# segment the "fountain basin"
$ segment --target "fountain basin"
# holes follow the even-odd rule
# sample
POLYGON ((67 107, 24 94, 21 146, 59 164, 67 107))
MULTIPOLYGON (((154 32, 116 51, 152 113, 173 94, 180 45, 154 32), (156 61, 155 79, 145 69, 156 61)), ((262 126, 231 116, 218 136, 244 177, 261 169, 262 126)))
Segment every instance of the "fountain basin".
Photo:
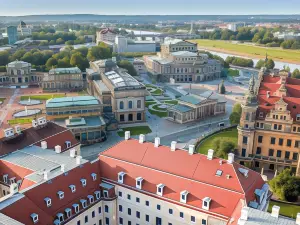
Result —
POLYGON ((20 103, 18 104, 22 105, 29 106, 42 104, 43 103, 39 100, 29 100, 31 101, 25 100, 23 100, 18 102, 20 103))
POLYGON ((26 110, 22 110, 15 113, 13 115, 14 118, 19 118, 23 117, 32 116, 40 113, 41 111, 41 109, 28 109, 26 110))

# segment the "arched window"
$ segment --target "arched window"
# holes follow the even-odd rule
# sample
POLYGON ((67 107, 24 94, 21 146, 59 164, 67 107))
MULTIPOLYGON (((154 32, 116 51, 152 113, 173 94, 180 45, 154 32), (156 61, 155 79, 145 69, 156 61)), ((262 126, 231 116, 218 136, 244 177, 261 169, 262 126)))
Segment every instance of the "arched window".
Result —
POLYGON ((131 109, 133 108, 133 103, 134 102, 130 101, 128 103, 128 108, 131 109))
POLYGON ((141 108, 141 100, 137 100, 137 108, 141 108))
POLYGON ((120 109, 124 109, 124 102, 122 101, 120 101, 119 109, 120 107, 120 109))

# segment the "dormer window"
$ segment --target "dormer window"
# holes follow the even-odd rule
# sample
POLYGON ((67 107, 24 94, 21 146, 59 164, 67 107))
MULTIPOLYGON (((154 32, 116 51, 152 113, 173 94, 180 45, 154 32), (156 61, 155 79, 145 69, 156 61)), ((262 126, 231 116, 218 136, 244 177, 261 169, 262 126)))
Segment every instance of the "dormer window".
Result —
POLYGON ((89 195, 87 196, 89 200, 89 204, 93 204, 94 202, 94 196, 93 195, 89 195))
POLYGON ((15 182, 16 178, 17 177, 14 177, 10 178, 10 184, 14 184, 16 181, 15 182))
POLYGON ((79 205, 77 204, 73 204, 72 206, 76 214, 77 213, 79 212, 79 205))
POLYGON ((65 141, 66 147, 66 148, 70 148, 71 146, 71 142, 69 141, 65 141))
POLYGON ((81 182, 83 187, 87 186, 86 185, 86 179, 82 179, 80 180, 81 182))
POLYGON ((91 174, 93 181, 96 181, 97 177, 97 174, 95 173, 93 173, 91 174))
POLYGON ((108 191, 106 190, 104 190, 103 193, 104 198, 108 198, 109 196, 108 191))
POLYGON ((101 196, 101 192, 99 191, 95 191, 94 193, 96 197, 97 200, 99 200, 101 196))
POLYGON ((61 222, 65 221, 64 220, 64 215, 62 213, 58 213, 57 215, 57 219, 61 222))
POLYGON ((39 218, 38 220, 38 214, 34 213, 32 213, 31 216, 32 220, 34 224, 38 222, 39 218))
POLYGON ((263 115, 263 112, 259 112, 259 117, 263 117, 264 113, 263 115))
POLYGON ((180 195, 180 202, 185 203, 187 202, 187 197, 189 192, 185 190, 181 192, 180 195))
POLYGON ((203 209, 208 210, 209 210, 210 206, 211 198, 207 197, 206 196, 203 200, 202 207, 203 209))
POLYGON ((70 218, 72 214, 72 213, 70 208, 66 208, 65 211, 67 219, 68 218, 70 218))
POLYGON ((83 208, 86 208, 87 206, 87 200, 83 199, 80 200, 80 201, 83 208))
POLYGON ((142 177, 138 177, 137 179, 136 177, 136 188, 141 189, 142 189, 142 184, 143 178, 142 177))
POLYGON ((70 185, 69 188, 70 188, 72 193, 74 193, 76 190, 76 186, 74 185, 70 185))
POLYGON ((300 119, 300 114, 297 114, 296 120, 299 121, 300 119))
POLYGON ((64 192, 62 191, 58 191, 60 192, 57 192, 59 199, 63 199, 64 197, 64 192))
POLYGON ((157 187, 157 195, 158 195, 162 196, 163 194, 163 188, 166 186, 163 184, 158 184, 157 187))
POLYGON ((119 172, 118 175, 118 182, 123 184, 125 174, 127 173, 124 172, 119 172))
POLYGON ((4 174, 6 175, 3 175, 3 181, 4 183, 8 183, 8 174, 4 174))
POLYGON ((51 198, 48 197, 47 196, 44 200, 48 208, 49 207, 52 205, 51 198))

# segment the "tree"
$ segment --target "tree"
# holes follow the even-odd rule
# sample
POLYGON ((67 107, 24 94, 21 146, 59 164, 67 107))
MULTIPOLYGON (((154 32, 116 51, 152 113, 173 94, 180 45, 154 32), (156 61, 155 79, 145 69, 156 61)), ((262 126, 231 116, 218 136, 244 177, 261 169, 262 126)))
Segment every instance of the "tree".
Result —
POLYGON ((97 46, 93 46, 95 47, 90 48, 88 52, 87 57, 89 61, 93 61, 101 59, 107 59, 112 57, 112 53, 109 47, 97 46))
POLYGON ((275 66, 275 64, 273 60, 272 59, 268 59, 265 65, 266 68, 269 69, 273 69, 275 66))
POLYGON ((232 113, 233 112, 235 112, 239 114, 240 116, 242 112, 242 108, 240 103, 235 103, 233 107, 232 113))
POLYGON ((241 117, 239 113, 235 112, 233 112, 230 114, 230 118, 228 119, 230 119, 230 123, 231 125, 235 125, 240 123, 240 117, 241 117))
POLYGON ((223 138, 217 138, 215 139, 214 139, 212 144, 215 152, 215 154, 217 157, 226 158, 228 154, 229 153, 234 150, 235 146, 235 144, 231 141, 224 140, 223 138))
POLYGON ((6 66, 9 62, 9 52, 7 51, 0 51, 0 66, 6 66))
POLYGON ((55 45, 56 44, 55 40, 51 40, 49 43, 49 45, 55 45))
POLYGON ((224 84, 224 80, 222 80, 222 82, 219 86, 219 93, 221 94, 225 94, 226 93, 226 89, 224 84))
POLYGON ((79 52, 85 57, 87 57, 88 51, 89 49, 86 47, 83 47, 79 48, 73 51, 78 52, 79 52))
POLYGON ((18 50, 11 56, 9 60, 11 61, 20 60, 26 52, 24 49, 20 49, 18 50))
POLYGON ((269 182, 271 189, 275 195, 281 199, 282 200, 293 202, 297 201, 298 197, 300 194, 300 178, 292 175, 291 170, 289 169, 284 169, 279 175, 275 177, 269 182))
POLYGON ((68 40, 70 41, 66 41, 65 44, 68 45, 73 45, 74 43, 74 41, 72 40, 68 40))
POLYGON ((70 61, 70 65, 75 67, 76 66, 82 70, 82 71, 89 67, 89 63, 87 59, 83 57, 81 53, 77 52, 77 53, 72 54, 70 61))
POLYGON ((286 65, 284 65, 283 68, 285 71, 290 72, 290 67, 286 65))
POLYGON ((133 76, 137 76, 137 73, 133 65, 129 61, 125 60, 122 60, 118 62, 118 66, 127 70, 129 74, 133 76))
POLYGON ((264 67, 265 63, 265 60, 261 59, 257 62, 257 63, 255 67, 255 68, 260 69, 263 67, 264 67))
POLYGON ((21 60, 29 63, 33 63, 33 54, 30 52, 26 52, 28 53, 25 53, 23 57, 22 56, 21 60))
POLYGON ((49 70, 53 68, 54 67, 56 67, 58 62, 57 61, 55 58, 51 58, 47 60, 46 64, 46 68, 49 70))
POLYGON ((70 62, 70 60, 67 56, 62 59, 59 59, 58 62, 57 67, 60 68, 66 68, 71 67, 70 62))
POLYGON ((64 44, 65 41, 61 38, 59 38, 56 40, 56 44, 60 45, 58 44, 64 44))
POLYGON ((292 78, 300 79, 300 73, 299 69, 295 69, 292 74, 292 78))

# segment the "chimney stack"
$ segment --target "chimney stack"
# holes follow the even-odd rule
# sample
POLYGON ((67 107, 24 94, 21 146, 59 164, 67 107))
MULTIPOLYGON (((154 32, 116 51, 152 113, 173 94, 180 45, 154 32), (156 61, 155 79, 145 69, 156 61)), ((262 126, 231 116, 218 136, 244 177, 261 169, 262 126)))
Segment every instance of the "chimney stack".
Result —
POLYGON ((189 151, 188 149, 189 155, 193 155, 194 154, 195 146, 196 145, 189 145, 189 151))
POLYGON ((280 217, 279 216, 280 207, 275 205, 272 207, 272 209, 271 216, 276 218, 280 217))
POLYGON ((296 225, 300 225, 300 213, 297 213, 296 220, 296 225))
POLYGON ((47 142, 46 141, 42 141, 41 144, 41 148, 43 149, 47 149, 47 142))
POLYGON ((70 150, 70 157, 74 158, 75 156, 75 152, 77 151, 73 148, 71 149, 70 150))
POLYGON ((213 158, 214 150, 213 149, 209 149, 208 151, 207 158, 208 160, 212 160, 213 158))
POLYGON ((241 211, 241 217, 240 218, 245 221, 249 220, 248 219, 249 208, 247 207, 243 207, 241 211))
POLYGON ((76 159, 76 164, 79 165, 81 164, 82 156, 77 156, 76 159))
POLYGON ((48 180, 48 173, 50 172, 46 171, 45 171, 43 172, 44 176, 44 180, 48 180))
POLYGON ((172 141, 171 144, 171 151, 176 151, 176 147, 177 143, 176 141, 172 141))
POLYGON ((230 164, 232 164, 234 161, 234 154, 233 153, 229 153, 228 156, 228 160, 226 161, 230 164))
POLYGON ((129 140, 130 138, 130 131, 125 131, 125 140, 129 140))
POLYGON ((154 145, 157 149, 159 147, 160 143, 160 139, 161 138, 157 137, 156 136, 154 145))
POLYGON ((65 164, 61 164, 61 172, 65 172, 65 164))
POLYGON ((140 134, 139 139, 139 143, 141 144, 145 142, 145 135, 144 134, 140 134))
POLYGON ((61 146, 60 145, 56 145, 55 147, 55 151, 57 154, 61 153, 61 146))

